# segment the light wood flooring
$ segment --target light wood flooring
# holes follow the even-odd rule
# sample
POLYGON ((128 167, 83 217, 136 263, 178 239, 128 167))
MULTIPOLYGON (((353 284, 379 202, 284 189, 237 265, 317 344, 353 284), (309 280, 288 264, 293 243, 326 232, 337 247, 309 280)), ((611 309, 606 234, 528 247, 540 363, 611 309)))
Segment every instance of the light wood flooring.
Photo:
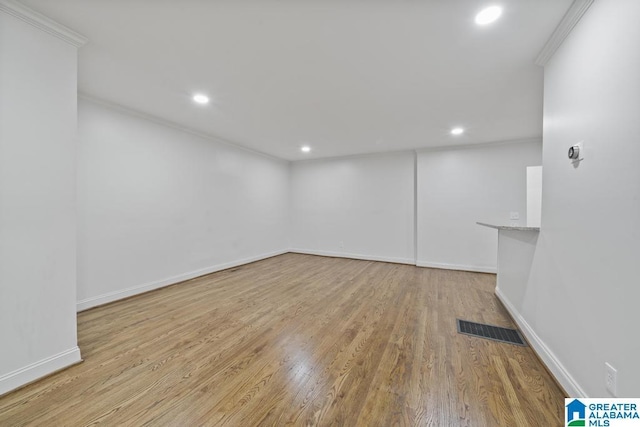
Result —
POLYGON ((378 426, 554 426, 563 424, 563 394, 530 349, 457 334, 455 318, 513 327, 511 320, 494 295, 495 275, 432 269, 386 263, 288 254, 205 276, 78 314, 79 345, 85 362, 0 398, 0 426, 78 426, 99 424, 108 426, 295 425, 378 426))

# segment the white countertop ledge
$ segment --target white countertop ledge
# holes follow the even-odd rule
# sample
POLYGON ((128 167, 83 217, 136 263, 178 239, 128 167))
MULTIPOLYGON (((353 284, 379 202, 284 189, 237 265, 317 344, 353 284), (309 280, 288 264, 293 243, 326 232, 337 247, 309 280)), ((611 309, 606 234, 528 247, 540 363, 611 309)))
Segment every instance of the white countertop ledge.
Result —
POLYGON ((532 231, 539 232, 541 227, 514 226, 506 225, 499 225, 491 224, 480 222, 476 222, 476 224, 487 227, 492 228, 499 230, 503 230, 524 231, 532 231))

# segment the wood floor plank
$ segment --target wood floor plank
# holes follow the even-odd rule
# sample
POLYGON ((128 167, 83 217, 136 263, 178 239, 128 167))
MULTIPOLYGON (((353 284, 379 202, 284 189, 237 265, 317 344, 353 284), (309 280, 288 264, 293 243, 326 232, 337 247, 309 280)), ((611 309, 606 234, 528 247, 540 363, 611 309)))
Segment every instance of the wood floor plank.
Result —
POLYGON ((530 349, 457 334, 456 318, 514 328, 513 323, 494 295, 495 275, 421 268, 406 265, 292 254, 285 255, 208 275, 78 314, 79 346, 86 361, 0 398, 0 426, 78 426, 99 424, 125 426, 203 425, 250 426, 259 425, 440 426, 495 426, 560 425, 564 395, 530 349))

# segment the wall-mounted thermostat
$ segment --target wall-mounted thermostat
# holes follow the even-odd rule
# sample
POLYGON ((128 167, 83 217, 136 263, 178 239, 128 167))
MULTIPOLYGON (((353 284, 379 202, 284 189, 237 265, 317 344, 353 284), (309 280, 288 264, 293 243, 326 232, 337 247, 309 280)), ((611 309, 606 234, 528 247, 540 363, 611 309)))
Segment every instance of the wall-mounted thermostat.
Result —
POLYGON ((569 148, 568 155, 569 159, 579 159, 580 149, 579 145, 574 145, 569 148))
POLYGON ((573 162, 575 162, 580 161, 584 159, 584 155, 583 142, 580 142, 576 144, 571 146, 568 151, 568 158, 573 162))

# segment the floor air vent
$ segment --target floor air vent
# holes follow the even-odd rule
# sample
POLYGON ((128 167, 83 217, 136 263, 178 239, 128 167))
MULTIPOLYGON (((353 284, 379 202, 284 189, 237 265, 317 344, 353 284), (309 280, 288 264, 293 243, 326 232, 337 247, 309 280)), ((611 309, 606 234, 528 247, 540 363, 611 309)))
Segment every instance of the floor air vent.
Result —
POLYGON ((471 322, 457 319, 458 332, 460 333, 507 343, 523 346, 526 346, 525 342, 519 332, 515 329, 504 328, 495 326, 471 322))

